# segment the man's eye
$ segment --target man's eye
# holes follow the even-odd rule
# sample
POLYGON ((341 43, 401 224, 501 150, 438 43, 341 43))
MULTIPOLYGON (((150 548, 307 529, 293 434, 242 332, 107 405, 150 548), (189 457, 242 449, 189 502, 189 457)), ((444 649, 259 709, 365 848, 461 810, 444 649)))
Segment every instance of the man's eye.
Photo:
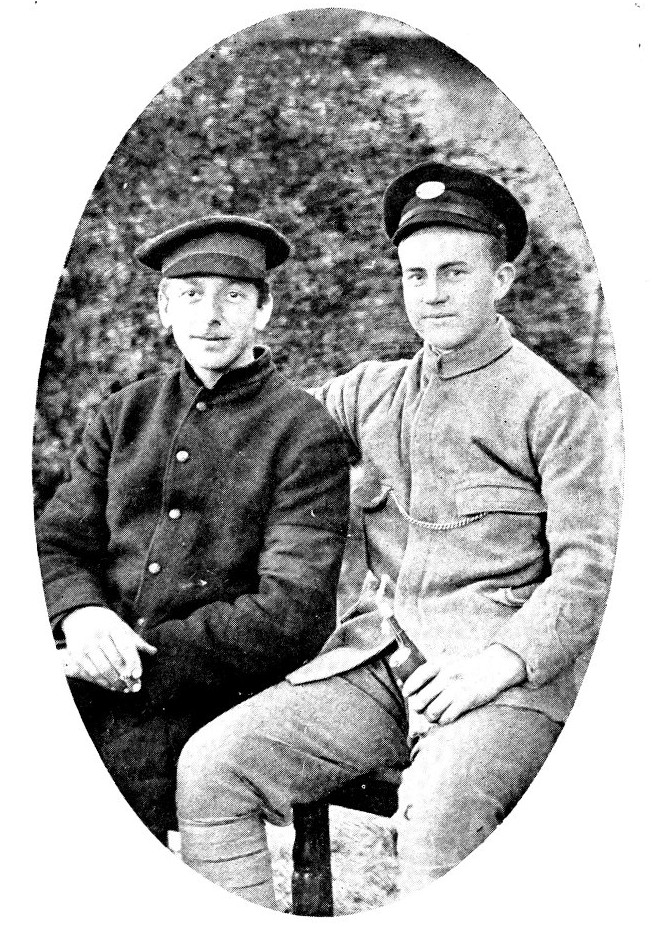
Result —
POLYGON ((242 297, 242 296, 241 292, 237 291, 230 291, 228 295, 231 300, 236 300, 242 297))
POLYGON ((192 297, 190 298, 197 296, 198 291, 192 288, 189 288, 182 291, 182 295, 188 297, 192 297))
POLYGON ((452 278, 456 278, 461 276, 465 273, 464 269, 460 268, 451 268, 447 269, 445 273, 447 277, 452 278))

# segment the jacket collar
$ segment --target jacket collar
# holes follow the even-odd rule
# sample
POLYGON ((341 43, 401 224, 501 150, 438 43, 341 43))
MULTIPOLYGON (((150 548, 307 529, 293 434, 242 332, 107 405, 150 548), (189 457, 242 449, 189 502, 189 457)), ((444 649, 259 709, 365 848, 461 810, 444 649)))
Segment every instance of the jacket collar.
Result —
POLYGON ((209 389, 200 380, 185 359, 181 360, 179 373, 182 392, 184 397, 188 402, 192 402, 200 396, 207 402, 216 401, 256 390, 272 374, 275 369, 270 350, 267 346, 254 346, 254 360, 248 365, 232 369, 223 374, 213 388, 209 389))
POLYGON ((506 322, 499 314, 495 324, 490 330, 471 342, 457 350, 445 353, 441 353, 427 343, 424 347, 421 381, 423 387, 434 376, 444 379, 451 379, 480 369, 492 363, 510 350, 512 346, 512 337, 506 322))

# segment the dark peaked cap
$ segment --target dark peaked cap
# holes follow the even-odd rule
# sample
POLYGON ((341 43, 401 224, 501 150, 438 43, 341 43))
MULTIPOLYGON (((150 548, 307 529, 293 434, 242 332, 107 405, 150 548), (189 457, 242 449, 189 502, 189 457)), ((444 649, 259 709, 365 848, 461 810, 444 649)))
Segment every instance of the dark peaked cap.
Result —
POLYGON ((146 267, 161 272, 165 277, 221 276, 250 280, 263 280, 268 271, 284 262, 290 254, 290 246, 287 240, 269 224, 242 216, 213 214, 180 224, 148 240, 136 249, 135 256, 146 267))
POLYGON ((503 186, 485 174, 467 169, 434 162, 417 164, 390 183, 385 192, 383 202, 384 221, 387 234, 395 246, 408 235, 420 229, 435 225, 450 225, 505 238, 507 260, 512 261, 520 252, 525 244, 528 228, 525 212, 517 199, 503 186))

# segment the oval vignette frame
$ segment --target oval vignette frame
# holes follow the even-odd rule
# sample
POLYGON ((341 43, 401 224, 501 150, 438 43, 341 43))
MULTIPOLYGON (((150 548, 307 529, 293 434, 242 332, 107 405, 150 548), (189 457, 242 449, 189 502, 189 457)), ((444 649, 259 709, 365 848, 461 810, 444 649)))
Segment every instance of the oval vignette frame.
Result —
MULTIPOLYGON (((476 878, 481 878, 478 872, 485 867, 490 867, 489 855, 487 845, 490 844, 494 844, 493 839, 491 843, 486 843, 484 847, 473 855, 471 861, 465 863, 463 867, 456 869, 456 872, 461 872, 463 869, 467 874, 469 879, 471 879, 471 871, 475 872, 473 877, 474 885, 472 886, 476 886, 475 882, 476 878), (483 860, 482 865, 475 866, 471 863, 482 855, 483 860), (483 852, 487 852, 487 854, 482 854, 483 852)), ((412 16, 408 16, 407 11, 404 15, 407 20, 413 25, 417 25, 425 31, 438 36, 444 41, 444 36, 438 34, 434 27, 434 24, 430 25, 420 20, 416 13, 412 16)), ((123 114, 118 106, 118 111, 115 115, 115 121, 116 131, 113 138, 119 138, 121 131, 127 124, 129 120, 125 120, 121 118, 123 114)), ((188 60, 194 56, 194 54, 202 50, 201 44, 195 43, 194 47, 187 59, 188 60)), ((561 759, 562 751, 566 751, 560 743, 555 754, 559 754, 560 758, 557 767, 562 763, 561 759)), ((461 42, 455 45, 451 42, 449 43, 461 53, 464 53, 464 49, 461 42)), ((146 843, 141 843, 134 834, 134 842, 144 850, 146 843)), ((554 151, 554 146, 549 142, 544 133, 542 133, 543 141, 548 143, 549 147, 554 151)), ((376 919, 382 916, 388 915, 381 910, 375 912, 376 919)), ((173 73, 170 69, 162 68, 161 71, 166 73, 165 75, 169 76, 173 73)), ((453 874, 447 878, 446 884, 453 884, 453 874)), ((407 901, 401 903, 401 908, 407 907, 411 910, 411 905, 408 907, 407 901)), ((104 790, 103 786, 98 783, 97 788, 99 790, 104 790)), ((224 905, 224 900, 222 896, 220 899, 220 906, 224 905)), ((573 186, 572 182, 569 182, 569 187, 573 193, 573 186)), ((79 195, 83 198, 86 193, 82 190, 79 195)), ((550 763, 549 761, 543 771, 546 772, 550 763)), ((609 292, 607 295, 607 302, 609 306, 609 292)), ((524 111, 526 116, 528 115, 527 108, 524 111)), ((220 36, 215 38, 217 39, 222 38, 221 32, 220 36)), ((254 18, 252 13, 251 19, 252 23, 254 18)), ((580 213, 582 213, 582 208, 580 203, 580 213)), ((441 896, 438 886, 438 896, 441 896)), ((495 837, 496 842, 498 842, 498 836, 495 837)), ((198 895, 205 896, 198 891, 198 895)), ((234 910, 238 908, 234 903, 234 910)), ((609 609, 608 609, 608 613, 614 611, 609 609)), ((508 88, 504 88, 506 92, 508 92, 508 88)), ((461 874, 459 880, 463 880, 461 874)), ((513 815, 512 816, 508 822, 511 822, 513 815)), ((128 810, 129 817, 132 817, 128 810)), ((84 754, 84 750, 82 748, 82 754, 84 754)), ((524 801, 521 801, 520 807, 524 801)), ((445 894, 445 890, 441 892, 445 894)), ((215 901, 217 904, 217 900, 215 897, 215 901)), ((88 189, 87 187, 86 192, 87 194, 88 189)), ((425 901, 425 894, 424 896, 424 903, 425 901)), ((261 18, 257 16, 256 18, 261 18)))

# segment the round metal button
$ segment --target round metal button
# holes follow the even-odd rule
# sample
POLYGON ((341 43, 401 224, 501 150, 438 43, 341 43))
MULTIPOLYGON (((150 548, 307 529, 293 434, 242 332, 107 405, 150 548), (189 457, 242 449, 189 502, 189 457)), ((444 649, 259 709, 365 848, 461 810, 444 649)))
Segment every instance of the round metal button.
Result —
POLYGON ((146 622, 146 618, 142 617, 138 619, 137 620, 135 624, 137 628, 141 629, 145 626, 146 622))
POLYGON ((168 515, 171 520, 176 520, 180 519, 181 515, 181 511, 177 508, 174 508, 170 510, 168 515))
POLYGON ((196 409, 201 412, 203 412, 207 409, 207 405, 206 402, 199 400, 196 404, 196 409))
POLYGON ((158 562, 153 562, 148 565, 148 570, 150 574, 154 575, 158 574, 161 570, 161 566, 158 562))
POLYGON ((176 454, 177 461, 182 462, 186 462, 190 456, 188 451, 184 449, 180 449, 176 454))

